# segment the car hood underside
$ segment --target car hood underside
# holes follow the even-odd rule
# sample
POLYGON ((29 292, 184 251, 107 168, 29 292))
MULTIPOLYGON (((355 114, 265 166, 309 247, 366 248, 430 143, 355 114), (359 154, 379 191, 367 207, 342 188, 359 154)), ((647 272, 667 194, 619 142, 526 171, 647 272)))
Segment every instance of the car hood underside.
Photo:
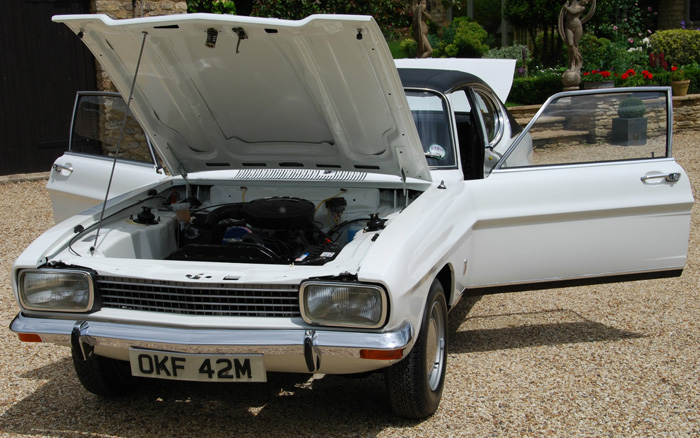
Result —
POLYGON ((429 172, 397 72, 381 32, 372 18, 361 16, 319 15, 298 21, 201 14, 190 14, 114 21, 105 15, 56 16, 53 21, 65 23, 79 36, 105 68, 122 96, 133 96, 131 110, 143 125, 166 164, 174 173, 185 173, 225 169, 268 168, 294 168, 359 171, 430 180, 429 172))

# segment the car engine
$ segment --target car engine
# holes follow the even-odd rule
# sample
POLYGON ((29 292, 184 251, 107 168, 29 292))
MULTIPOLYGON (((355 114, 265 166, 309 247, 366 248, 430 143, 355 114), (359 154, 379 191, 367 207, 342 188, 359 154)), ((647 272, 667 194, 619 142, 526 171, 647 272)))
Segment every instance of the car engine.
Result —
POLYGON ((323 232, 318 224, 314 223, 315 205, 307 200, 291 197, 272 197, 258 199, 248 202, 233 203, 194 212, 191 221, 178 230, 178 249, 169 255, 167 259, 215 262, 320 265, 334 259, 344 245, 333 241, 330 235, 323 232))

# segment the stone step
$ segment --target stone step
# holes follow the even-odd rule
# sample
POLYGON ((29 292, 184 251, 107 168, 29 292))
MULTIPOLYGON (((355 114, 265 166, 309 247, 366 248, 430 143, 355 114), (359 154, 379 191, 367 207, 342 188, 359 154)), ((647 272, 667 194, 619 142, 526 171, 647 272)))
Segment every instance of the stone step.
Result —
MULTIPOLYGON (((561 117, 543 116, 538 119, 537 123, 533 126, 532 130, 533 132, 555 130, 565 130, 565 123, 567 119, 565 117, 561 117)), ((515 119, 521 126, 525 127, 529 123, 530 119, 522 118, 515 119)))
POLYGON ((541 105, 525 105, 527 106, 510 107, 509 110, 513 117, 517 119, 526 119, 529 121, 539 109, 540 109, 541 105))
POLYGON ((530 133, 533 143, 534 148, 554 147, 577 144, 586 144, 589 136, 589 131, 559 130, 550 130, 548 131, 536 131, 530 133))

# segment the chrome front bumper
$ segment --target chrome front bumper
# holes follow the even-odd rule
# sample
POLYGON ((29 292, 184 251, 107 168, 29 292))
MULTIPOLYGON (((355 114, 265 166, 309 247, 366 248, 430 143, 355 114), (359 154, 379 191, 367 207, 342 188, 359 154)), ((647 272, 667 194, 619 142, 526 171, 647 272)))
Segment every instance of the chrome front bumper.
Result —
POLYGON ((19 313, 9 326, 14 333, 39 335, 42 341, 71 347, 81 352, 84 357, 94 354, 121 360, 129 360, 129 349, 138 348, 171 352, 213 354, 263 354, 266 370, 284 372, 313 372, 333 374, 353 373, 370 371, 385 367, 398 361, 361 359, 360 350, 403 350, 404 357, 409 351, 414 341, 414 330, 406 320, 396 331, 371 333, 309 329, 282 330, 196 329, 124 324, 106 322, 51 319, 31 317, 19 313))

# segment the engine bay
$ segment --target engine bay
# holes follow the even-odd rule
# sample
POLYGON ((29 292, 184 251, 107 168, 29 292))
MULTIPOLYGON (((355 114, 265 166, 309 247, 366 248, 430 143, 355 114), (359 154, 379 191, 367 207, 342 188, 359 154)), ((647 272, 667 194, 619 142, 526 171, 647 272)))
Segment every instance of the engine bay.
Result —
POLYGON ((301 188, 294 190, 275 188, 259 188, 216 186, 198 186, 193 188, 178 187, 157 191, 105 219, 97 240, 95 226, 77 231, 68 248, 73 254, 97 253, 105 257, 203 262, 295 265, 323 265, 335 259, 345 247, 359 234, 382 231, 389 215, 400 211, 403 197, 400 190, 368 188, 301 188), (303 196, 290 196, 290 191, 303 196))
POLYGON ((298 198, 286 197, 269 197, 242 203, 234 203, 195 213, 189 223, 178 231, 179 249, 167 257, 167 259, 243 263, 298 264, 322 264, 335 258, 336 254, 342 249, 342 245, 334 241, 331 236, 335 232, 324 233, 318 225, 313 222, 316 206, 310 201, 298 198))

